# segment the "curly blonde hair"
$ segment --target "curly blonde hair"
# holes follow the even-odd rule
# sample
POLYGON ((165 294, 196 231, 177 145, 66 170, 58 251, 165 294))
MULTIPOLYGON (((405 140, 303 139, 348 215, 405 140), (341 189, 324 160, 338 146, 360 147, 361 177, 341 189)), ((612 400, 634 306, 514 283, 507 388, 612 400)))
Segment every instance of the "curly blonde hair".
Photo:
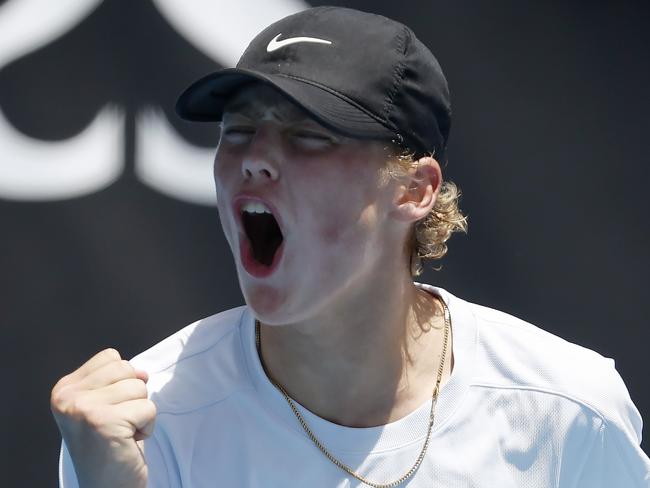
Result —
MULTIPOLYGON (((410 258, 409 264, 412 276, 419 276, 423 271, 422 260, 432 260, 441 259, 448 251, 447 241, 454 232, 467 232, 468 220, 459 207, 461 192, 457 185, 450 181, 443 181, 433 208, 429 214, 415 223, 407 240, 405 249, 410 258)), ((418 167, 418 160, 411 152, 399 152, 388 158, 388 163, 381 169, 381 179, 384 184, 391 179, 402 179, 408 175, 409 170, 418 167)), ((440 268, 433 267, 438 271, 440 268)))

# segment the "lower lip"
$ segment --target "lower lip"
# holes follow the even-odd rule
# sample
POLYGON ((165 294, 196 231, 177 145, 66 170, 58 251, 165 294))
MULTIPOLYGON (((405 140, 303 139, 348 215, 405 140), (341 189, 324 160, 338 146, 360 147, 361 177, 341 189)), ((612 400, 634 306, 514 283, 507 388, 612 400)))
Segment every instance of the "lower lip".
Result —
POLYGON ((283 255, 284 245, 284 239, 276 251, 270 266, 266 266, 254 259, 251 244, 247 237, 242 237, 240 240, 240 254, 244 268, 252 276, 258 278, 262 278, 270 276, 277 268, 280 261, 283 255))

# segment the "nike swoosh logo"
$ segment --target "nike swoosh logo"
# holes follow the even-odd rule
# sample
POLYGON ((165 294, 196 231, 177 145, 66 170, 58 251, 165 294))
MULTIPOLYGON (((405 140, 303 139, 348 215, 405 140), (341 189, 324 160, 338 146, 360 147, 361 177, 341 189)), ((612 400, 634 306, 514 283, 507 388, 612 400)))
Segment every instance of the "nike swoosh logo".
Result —
POLYGON ((332 44, 332 41, 317 38, 309 37, 297 37, 278 40, 282 34, 278 34, 268 44, 266 49, 269 53, 291 44, 307 42, 307 43, 311 43, 332 44))

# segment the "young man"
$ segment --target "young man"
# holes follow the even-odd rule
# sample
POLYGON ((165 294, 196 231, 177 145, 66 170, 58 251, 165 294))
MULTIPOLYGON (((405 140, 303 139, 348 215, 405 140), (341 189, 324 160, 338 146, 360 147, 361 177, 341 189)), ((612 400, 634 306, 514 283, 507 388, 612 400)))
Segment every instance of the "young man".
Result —
POLYGON ((197 81, 179 98, 178 114, 191 120, 221 121, 214 171, 221 224, 233 253, 246 304, 192 324, 127 363, 115 350, 102 351, 53 387, 52 408, 62 434, 61 481, 63 487, 345 486, 608 487, 650 487, 650 462, 640 448, 642 421, 612 361, 501 312, 465 302, 440 288, 415 282, 421 257, 442 257, 451 233, 465 228, 454 185, 443 181, 439 162, 444 162, 451 115, 446 81, 435 58, 407 27, 386 18, 347 9, 326 7, 307 10, 273 24, 254 39, 235 69, 222 70, 197 81))

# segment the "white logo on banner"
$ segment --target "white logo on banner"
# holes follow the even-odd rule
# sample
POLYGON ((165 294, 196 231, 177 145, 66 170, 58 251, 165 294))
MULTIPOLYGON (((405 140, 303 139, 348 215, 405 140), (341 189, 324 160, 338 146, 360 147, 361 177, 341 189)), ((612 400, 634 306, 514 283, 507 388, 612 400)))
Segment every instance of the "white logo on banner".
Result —
MULTIPOLYGON (((67 199, 94 193, 107 187, 120 177, 124 168, 124 111, 118 107, 104 106, 87 128, 72 138, 59 142, 42 141, 22 134, 9 124, 0 107, 0 198, 27 201, 42 201, 67 199)), ((253 37, 272 22, 309 6, 300 0, 189 0, 152 0, 158 10, 175 29, 198 49, 223 66, 233 65, 253 37)), ((214 150, 191 145, 178 135, 161 110, 145 110, 136 116, 136 140, 135 173, 144 183, 168 196, 192 203, 208 205, 216 204, 212 179, 212 162, 214 150)), ((9 63, 54 41, 79 24, 100 4, 102 0, 8 0, 0 9, 0 70, 9 63)))

